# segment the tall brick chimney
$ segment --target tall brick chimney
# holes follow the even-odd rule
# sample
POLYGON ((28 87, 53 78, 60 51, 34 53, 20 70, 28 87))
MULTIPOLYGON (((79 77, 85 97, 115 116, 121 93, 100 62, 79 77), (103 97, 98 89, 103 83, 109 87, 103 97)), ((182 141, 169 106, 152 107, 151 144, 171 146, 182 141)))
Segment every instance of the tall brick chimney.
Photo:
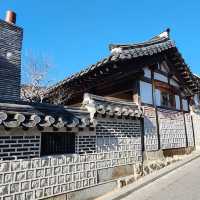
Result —
POLYGON ((23 34, 23 29, 15 25, 16 21, 16 14, 12 11, 7 11, 7 12, 5 20, 0 20, 0 100, 19 100, 20 98, 20 93, 21 73, 21 53, 23 34))

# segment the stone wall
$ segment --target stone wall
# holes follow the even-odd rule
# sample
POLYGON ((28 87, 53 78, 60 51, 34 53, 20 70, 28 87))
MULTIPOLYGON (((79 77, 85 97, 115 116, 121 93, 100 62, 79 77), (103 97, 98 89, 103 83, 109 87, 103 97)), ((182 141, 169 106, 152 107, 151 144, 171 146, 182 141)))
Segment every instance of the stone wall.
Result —
POLYGON ((157 127, 156 116, 156 112, 155 108, 149 106, 145 106, 144 109, 144 139, 145 151, 153 151, 158 150, 158 138, 157 127))
POLYGON ((131 165, 140 162, 134 151, 127 150, 128 151, 118 151, 80 155, 68 155, 58 156, 44 157, 36 159, 25 160, 9 161, 0 161, 0 195, 4 200, 17 199, 40 199, 81 189, 89 187, 98 184, 98 170, 106 169, 124 165, 131 165))
MULTIPOLYGON (((97 127, 93 132, 88 129, 79 130, 76 134, 76 154, 70 155, 50 156, 38 158, 32 158, 28 155, 28 159, 0 161, 0 200, 4 200, 41 199, 87 188, 133 173, 134 169, 134 165, 137 165, 142 162, 142 135, 141 120, 135 119, 131 119, 106 117, 104 118, 97 118, 97 127)), ((186 146, 186 138, 184 122, 185 117, 188 141, 188 144, 193 145, 192 134, 193 136, 190 114, 184 114, 180 112, 162 109, 158 109, 158 115, 161 144, 162 149, 178 148, 186 146)), ((156 122, 156 116, 155 109, 151 107, 145 107, 144 128, 145 138, 145 151, 158 151, 158 140, 156 122)), ((30 152, 33 147, 37 148, 38 156, 40 147, 40 136, 33 131, 32 135, 24 134, 20 135, 16 133, 12 136, 1 133, 0 138, 2 137, 0 145, 9 145, 1 148, 12 149, 13 145, 20 144, 19 148, 26 147, 30 152)), ((17 148, 12 150, 17 152, 17 148)))
POLYGON ((160 141, 161 149, 165 149, 176 148, 186 147, 186 137, 184 120, 184 116, 182 112, 175 111, 171 110, 162 109, 158 109, 158 115, 159 127, 160 141))
MULTIPOLYGON (((66 193, 97 185, 104 182, 124 176, 132 172, 134 168, 133 165, 138 164, 142 162, 141 135, 141 121, 136 119, 129 120, 125 119, 109 118, 97 118, 98 123, 95 131, 79 131, 76 135, 76 154, 71 155, 49 156, 38 158, 27 159, 7 161, 0 161, 0 200, 37 199, 41 199, 66 193)), ((25 135, 17 139, 17 145, 22 139, 27 140, 21 145, 29 144, 28 137, 29 136, 25 135)), ((10 140, 14 141, 14 136, 9 136, 10 140)), ((15 133, 15 139, 18 137, 15 133)))

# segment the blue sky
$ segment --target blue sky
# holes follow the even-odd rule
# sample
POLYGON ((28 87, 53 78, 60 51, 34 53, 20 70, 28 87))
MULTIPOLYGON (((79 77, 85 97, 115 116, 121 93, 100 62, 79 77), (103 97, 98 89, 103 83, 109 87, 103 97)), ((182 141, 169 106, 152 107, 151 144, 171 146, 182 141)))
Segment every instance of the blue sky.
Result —
POLYGON ((199 37, 200 33, 200 1, 196 0, 191 1, 185 0, 168 0, 168 1, 154 0, 64 0, 0 0, 0 18, 4 18, 6 10, 11 9, 17 13, 17 25, 24 28, 23 52, 30 50, 39 54, 47 55, 51 59, 53 66, 50 71, 48 79, 54 82, 61 80, 67 76, 80 70, 108 55, 109 56, 108 43, 118 43, 137 42, 148 39, 164 30, 168 27, 171 29, 171 37, 175 40, 178 47, 186 61, 190 66, 194 73, 200 74, 200 41, 199 37))

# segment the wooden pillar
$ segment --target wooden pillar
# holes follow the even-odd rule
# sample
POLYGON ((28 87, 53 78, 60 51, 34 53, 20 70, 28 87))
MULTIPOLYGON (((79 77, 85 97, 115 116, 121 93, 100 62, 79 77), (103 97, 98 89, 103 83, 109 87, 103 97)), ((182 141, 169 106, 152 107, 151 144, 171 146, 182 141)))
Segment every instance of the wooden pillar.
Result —
POLYGON ((184 124, 185 133, 186 141, 186 147, 188 147, 188 141, 187 130, 185 117, 185 113, 183 111, 184 124))
POLYGON ((156 97, 155 93, 156 95, 155 90, 156 90, 155 85, 154 76, 154 72, 152 69, 151 73, 152 87, 153 104, 154 108, 155 108, 156 120, 157 130, 158 144, 158 151, 161 147, 160 142, 160 134, 159 127, 158 112, 156 102, 156 97))
POLYGON ((133 93, 132 98, 133 102, 137 104, 141 104, 140 97, 140 85, 139 80, 135 80, 135 81, 133 85, 133 93))

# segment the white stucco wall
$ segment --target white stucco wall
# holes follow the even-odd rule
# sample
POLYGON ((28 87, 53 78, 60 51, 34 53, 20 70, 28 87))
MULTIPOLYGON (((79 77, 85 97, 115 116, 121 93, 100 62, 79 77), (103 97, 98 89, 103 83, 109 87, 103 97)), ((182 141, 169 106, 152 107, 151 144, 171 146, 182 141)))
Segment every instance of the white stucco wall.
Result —
POLYGON ((184 99, 182 99, 183 110, 188 111, 188 101, 184 99))
POLYGON ((161 99, 160 90, 156 89, 155 92, 155 101, 157 106, 160 106, 161 104, 161 99))
POLYGON ((175 81, 176 80, 170 79, 170 85, 174 86, 179 88, 179 84, 175 81))
POLYGON ((154 72, 154 79, 157 80, 167 83, 168 83, 168 78, 165 76, 161 74, 154 72))
POLYGON ((152 98, 152 84, 144 82, 145 81, 140 81, 140 94, 142 103, 146 103, 151 104, 153 103, 152 98))
POLYGON ((177 95, 175 95, 176 107, 176 109, 180 109, 180 97, 177 95))
POLYGON ((148 78, 151 78, 151 70, 147 67, 146 67, 142 70, 144 70, 144 76, 148 78))

